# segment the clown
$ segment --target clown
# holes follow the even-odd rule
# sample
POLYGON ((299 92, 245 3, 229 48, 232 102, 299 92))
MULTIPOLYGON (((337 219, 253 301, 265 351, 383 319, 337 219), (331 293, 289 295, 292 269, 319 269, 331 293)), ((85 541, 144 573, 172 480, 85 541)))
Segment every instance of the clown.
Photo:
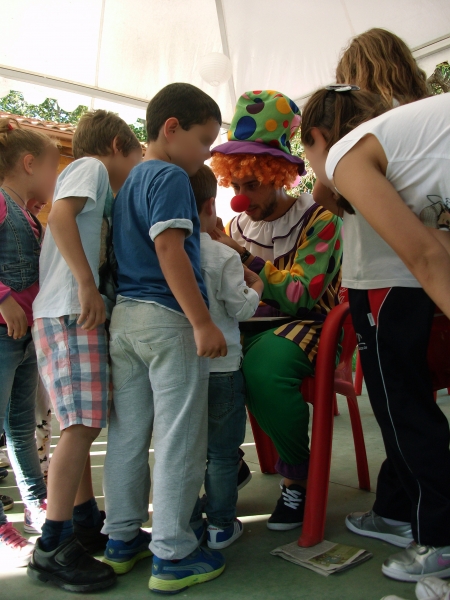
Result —
POLYGON ((290 323, 245 335, 243 369, 246 379, 248 405, 261 427, 273 440, 280 457, 275 467, 283 477, 282 494, 267 524, 272 530, 287 530, 302 525, 308 473, 309 451, 308 425, 309 409, 300 392, 302 380, 313 373, 320 334, 326 315, 338 302, 342 248, 340 218, 316 204, 310 193, 292 197, 286 192, 304 171, 304 162, 291 154, 290 142, 301 122, 300 110, 295 103, 281 93, 270 90, 247 92, 239 99, 228 135, 228 142, 214 148, 211 166, 220 184, 248 197, 246 210, 227 225, 227 235, 217 229, 216 238, 238 251, 244 264, 262 278, 265 288, 258 316, 290 316, 290 323))

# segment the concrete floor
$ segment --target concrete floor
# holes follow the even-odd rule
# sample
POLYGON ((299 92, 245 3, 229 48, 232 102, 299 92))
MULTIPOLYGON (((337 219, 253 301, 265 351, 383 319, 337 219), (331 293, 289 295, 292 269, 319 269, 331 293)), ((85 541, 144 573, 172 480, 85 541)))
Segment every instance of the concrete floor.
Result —
MULTIPOLYGON (((226 600, 297 600, 305 598, 312 600, 379 600, 385 595, 394 594, 409 600, 415 598, 413 585, 389 580, 380 573, 383 560, 396 551, 395 547, 378 541, 360 537, 347 531, 344 524, 345 515, 352 511, 370 509, 374 499, 374 493, 358 490, 353 443, 345 399, 339 397, 340 416, 335 418, 335 428, 326 532, 326 539, 367 549, 373 553, 373 558, 364 564, 346 572, 326 578, 269 554, 272 549, 295 540, 300 530, 288 532, 271 532, 266 527, 266 520, 273 509, 279 494, 279 476, 268 476, 260 473, 251 431, 248 427, 244 450, 253 475, 252 481, 240 492, 237 513, 245 525, 244 535, 233 545, 224 551, 227 561, 227 568, 221 577, 210 583, 196 586, 181 594, 179 598, 226 600)), ((0 564, 0 599, 5 600, 20 600, 43 597, 47 600, 59 600, 63 598, 95 598, 93 594, 81 595, 68 593, 54 587, 32 582, 27 578, 25 568, 2 572, 0 564)), ((132 572, 120 578, 115 587, 95 595, 117 600, 157 597, 148 591, 147 585, 151 567, 151 559, 146 559, 138 564, 132 572)), ((359 398, 373 490, 376 484, 377 473, 384 456, 381 436, 366 395, 359 398)), ((106 430, 93 447, 91 452, 95 487, 99 503, 103 508, 102 469, 106 447, 106 430)), ((23 532, 23 508, 14 480, 14 475, 10 472, 9 477, 0 484, 0 492, 11 495, 16 501, 14 509, 8 513, 10 519, 23 532)), ((437 402, 450 418, 450 397, 441 391, 437 402)), ((56 430, 52 442, 56 444, 58 434, 56 430)), ((120 486, 120 471, 116 482, 120 486)), ((145 527, 152 527, 150 520, 145 527)))

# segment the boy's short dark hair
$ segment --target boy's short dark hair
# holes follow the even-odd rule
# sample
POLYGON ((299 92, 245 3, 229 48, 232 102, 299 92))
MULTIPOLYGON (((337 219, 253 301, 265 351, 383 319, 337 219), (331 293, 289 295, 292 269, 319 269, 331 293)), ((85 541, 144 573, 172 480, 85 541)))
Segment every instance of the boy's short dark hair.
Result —
POLYGON ((111 154, 113 140, 117 137, 118 147, 126 157, 131 152, 138 149, 142 149, 142 146, 134 133, 126 123, 116 114, 112 112, 99 109, 97 110, 85 113, 80 119, 73 137, 72 146, 74 158, 77 159, 90 155, 105 156, 111 154))
POLYGON ((147 108, 146 116, 147 142, 155 141, 158 137, 161 128, 168 119, 173 117, 177 118, 182 128, 188 130, 194 125, 201 125, 206 123, 210 118, 215 119, 221 126, 222 122, 220 109, 216 102, 208 95, 197 87, 187 83, 174 83, 166 86, 155 95, 150 101, 147 108))
POLYGON ((217 181, 212 171, 209 166, 203 165, 195 175, 189 178, 192 186, 196 202, 198 213, 200 214, 204 203, 212 197, 216 198, 217 192, 217 181))

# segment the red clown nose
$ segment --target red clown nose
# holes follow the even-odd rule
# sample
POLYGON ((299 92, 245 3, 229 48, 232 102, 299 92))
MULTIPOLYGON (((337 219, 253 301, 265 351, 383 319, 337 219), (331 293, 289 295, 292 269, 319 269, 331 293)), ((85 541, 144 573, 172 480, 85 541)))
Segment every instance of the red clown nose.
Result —
POLYGON ((244 194, 240 194, 233 197, 230 203, 231 209, 236 212, 240 213, 246 211, 249 207, 251 202, 249 198, 245 195, 244 194))

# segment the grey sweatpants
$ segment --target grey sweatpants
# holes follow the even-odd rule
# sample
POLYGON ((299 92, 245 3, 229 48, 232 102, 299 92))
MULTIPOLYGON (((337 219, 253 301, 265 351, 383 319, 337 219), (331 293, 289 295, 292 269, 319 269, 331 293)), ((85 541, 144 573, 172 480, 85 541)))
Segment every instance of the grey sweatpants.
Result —
POLYGON ((115 540, 130 541, 138 534, 139 528, 148 518, 149 495, 150 491, 149 448, 152 436, 154 441, 155 463, 153 474, 153 521, 151 550, 158 557, 164 559, 182 559, 195 549, 198 542, 189 524, 190 518, 204 478, 207 447, 207 436, 209 359, 198 357, 192 327, 184 316, 157 305, 129 300, 119 296, 118 303, 112 312, 110 349, 114 390, 114 395, 109 424, 107 451, 104 470, 104 483, 106 519, 103 531, 115 540))

